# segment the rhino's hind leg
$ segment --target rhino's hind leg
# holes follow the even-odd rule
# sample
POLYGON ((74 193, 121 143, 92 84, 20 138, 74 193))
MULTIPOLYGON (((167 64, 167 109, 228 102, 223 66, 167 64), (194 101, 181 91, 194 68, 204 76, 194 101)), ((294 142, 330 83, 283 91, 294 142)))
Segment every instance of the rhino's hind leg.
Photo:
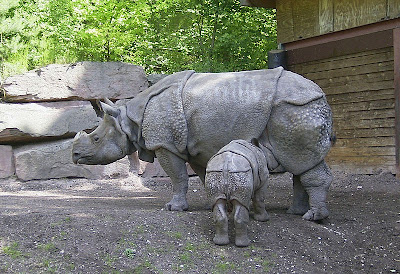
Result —
POLYGON ((329 212, 326 203, 327 192, 330 185, 332 181, 332 175, 329 168, 323 160, 322 162, 310 170, 300 175, 300 180, 303 186, 308 194, 309 198, 310 209, 303 215, 303 219, 308 220, 321 220, 329 216, 329 212))
POLYGON ((301 183, 299 175, 293 175, 293 198, 291 207, 288 209, 287 213, 291 214, 300 215, 304 215, 310 208, 309 201, 309 197, 305 189, 301 183))
POLYGON ((266 210, 264 201, 266 184, 264 186, 256 191, 252 200, 253 201, 254 213, 252 217, 256 220, 259 221, 265 221, 269 220, 269 216, 266 210))
POLYGON ((161 148, 155 151, 158 160, 160 164, 164 170, 170 178, 172 182, 173 192, 173 197, 171 201, 166 204, 166 209, 170 211, 184 211, 188 210, 188 203, 186 197, 187 192, 188 188, 188 177, 186 165, 185 161, 174 154, 165 149, 161 148))
POLYGON ((234 208, 233 210, 234 214, 235 234, 235 245, 239 247, 245 247, 249 245, 250 244, 250 240, 248 236, 249 211, 242 205, 237 201, 233 200, 233 204, 234 208))
POLYGON ((214 239, 213 237, 213 242, 218 245, 225 245, 229 244, 228 227, 228 218, 226 210, 226 200, 220 199, 219 198, 213 208, 214 219, 216 226, 216 231, 214 239))

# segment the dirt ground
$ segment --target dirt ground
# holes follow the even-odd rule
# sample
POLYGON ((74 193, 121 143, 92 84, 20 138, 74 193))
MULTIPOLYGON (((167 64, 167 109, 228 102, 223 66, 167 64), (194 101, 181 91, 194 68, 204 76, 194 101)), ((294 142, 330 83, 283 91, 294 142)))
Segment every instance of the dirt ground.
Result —
POLYGON ((157 181, 138 178, 100 180, 68 179, 22 182, 15 179, 0 180, 0 273, 177 273, 400 273, 400 183, 390 174, 368 175, 356 175, 337 173, 327 199, 331 214, 328 219, 320 223, 304 221, 301 217, 284 213, 291 202, 291 179, 289 174, 272 176, 266 202, 271 219, 264 223, 251 220, 248 230, 253 243, 247 248, 237 248, 232 244, 222 247, 212 244, 214 227, 204 189, 197 177, 191 178, 188 196, 190 207, 189 212, 169 212, 162 209, 171 197, 171 187, 168 179, 157 181))

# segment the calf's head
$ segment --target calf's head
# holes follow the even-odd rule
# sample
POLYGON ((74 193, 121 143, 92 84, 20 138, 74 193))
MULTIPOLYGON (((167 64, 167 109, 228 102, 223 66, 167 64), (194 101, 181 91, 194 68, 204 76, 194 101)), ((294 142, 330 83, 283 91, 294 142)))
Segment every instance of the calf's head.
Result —
POLYGON ((75 137, 73 142, 72 155, 73 162, 76 164, 87 164, 92 165, 101 164, 105 165, 120 159, 129 154, 133 153, 135 150, 134 146, 130 143, 127 135, 122 130, 119 120, 120 111, 109 102, 107 104, 100 102, 104 116, 102 121, 98 127, 94 131, 89 134, 83 131, 79 132, 75 137))

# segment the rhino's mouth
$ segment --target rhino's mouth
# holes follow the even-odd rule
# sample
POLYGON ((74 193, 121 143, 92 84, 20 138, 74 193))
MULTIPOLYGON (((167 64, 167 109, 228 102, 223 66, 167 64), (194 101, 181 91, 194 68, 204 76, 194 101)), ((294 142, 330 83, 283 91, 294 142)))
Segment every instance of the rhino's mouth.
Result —
POLYGON ((85 164, 89 162, 84 158, 81 158, 77 160, 76 163, 77 164, 85 164))
POLYGON ((79 153, 73 153, 72 158, 74 164, 83 164, 87 163, 87 159, 84 158, 86 157, 82 157, 79 153))

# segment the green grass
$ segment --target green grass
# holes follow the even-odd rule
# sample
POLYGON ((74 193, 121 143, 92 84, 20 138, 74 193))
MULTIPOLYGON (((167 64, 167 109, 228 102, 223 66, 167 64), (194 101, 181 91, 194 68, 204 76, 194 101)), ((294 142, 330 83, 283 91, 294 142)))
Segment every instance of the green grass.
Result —
POLYGON ((216 265, 216 272, 214 273, 226 273, 230 271, 233 271, 236 267, 236 265, 230 262, 221 262, 216 265))
POLYGON ((48 243, 46 244, 40 244, 39 243, 38 248, 44 251, 51 252, 55 251, 57 248, 54 243, 48 243))
POLYGON ((134 270, 134 273, 136 274, 147 273, 149 272, 145 270, 150 270, 152 272, 158 273, 158 270, 152 265, 150 261, 146 260, 138 265, 134 270))
POLYGON ((136 254, 136 251, 134 249, 128 248, 126 250, 125 248, 124 255, 129 258, 134 258, 136 254))
POLYGON ((269 260, 264 260, 262 263, 262 265, 263 269, 266 273, 270 271, 272 266, 273 266, 273 262, 272 264, 269 260))
POLYGON ((5 255, 9 256, 13 259, 15 259, 19 258, 23 256, 23 254, 19 249, 19 244, 17 242, 13 242, 8 246, 3 247, 3 251, 5 255))
POLYGON ((179 240, 183 238, 183 234, 180 232, 173 232, 169 231, 165 233, 168 235, 168 236, 176 239, 179 240))

